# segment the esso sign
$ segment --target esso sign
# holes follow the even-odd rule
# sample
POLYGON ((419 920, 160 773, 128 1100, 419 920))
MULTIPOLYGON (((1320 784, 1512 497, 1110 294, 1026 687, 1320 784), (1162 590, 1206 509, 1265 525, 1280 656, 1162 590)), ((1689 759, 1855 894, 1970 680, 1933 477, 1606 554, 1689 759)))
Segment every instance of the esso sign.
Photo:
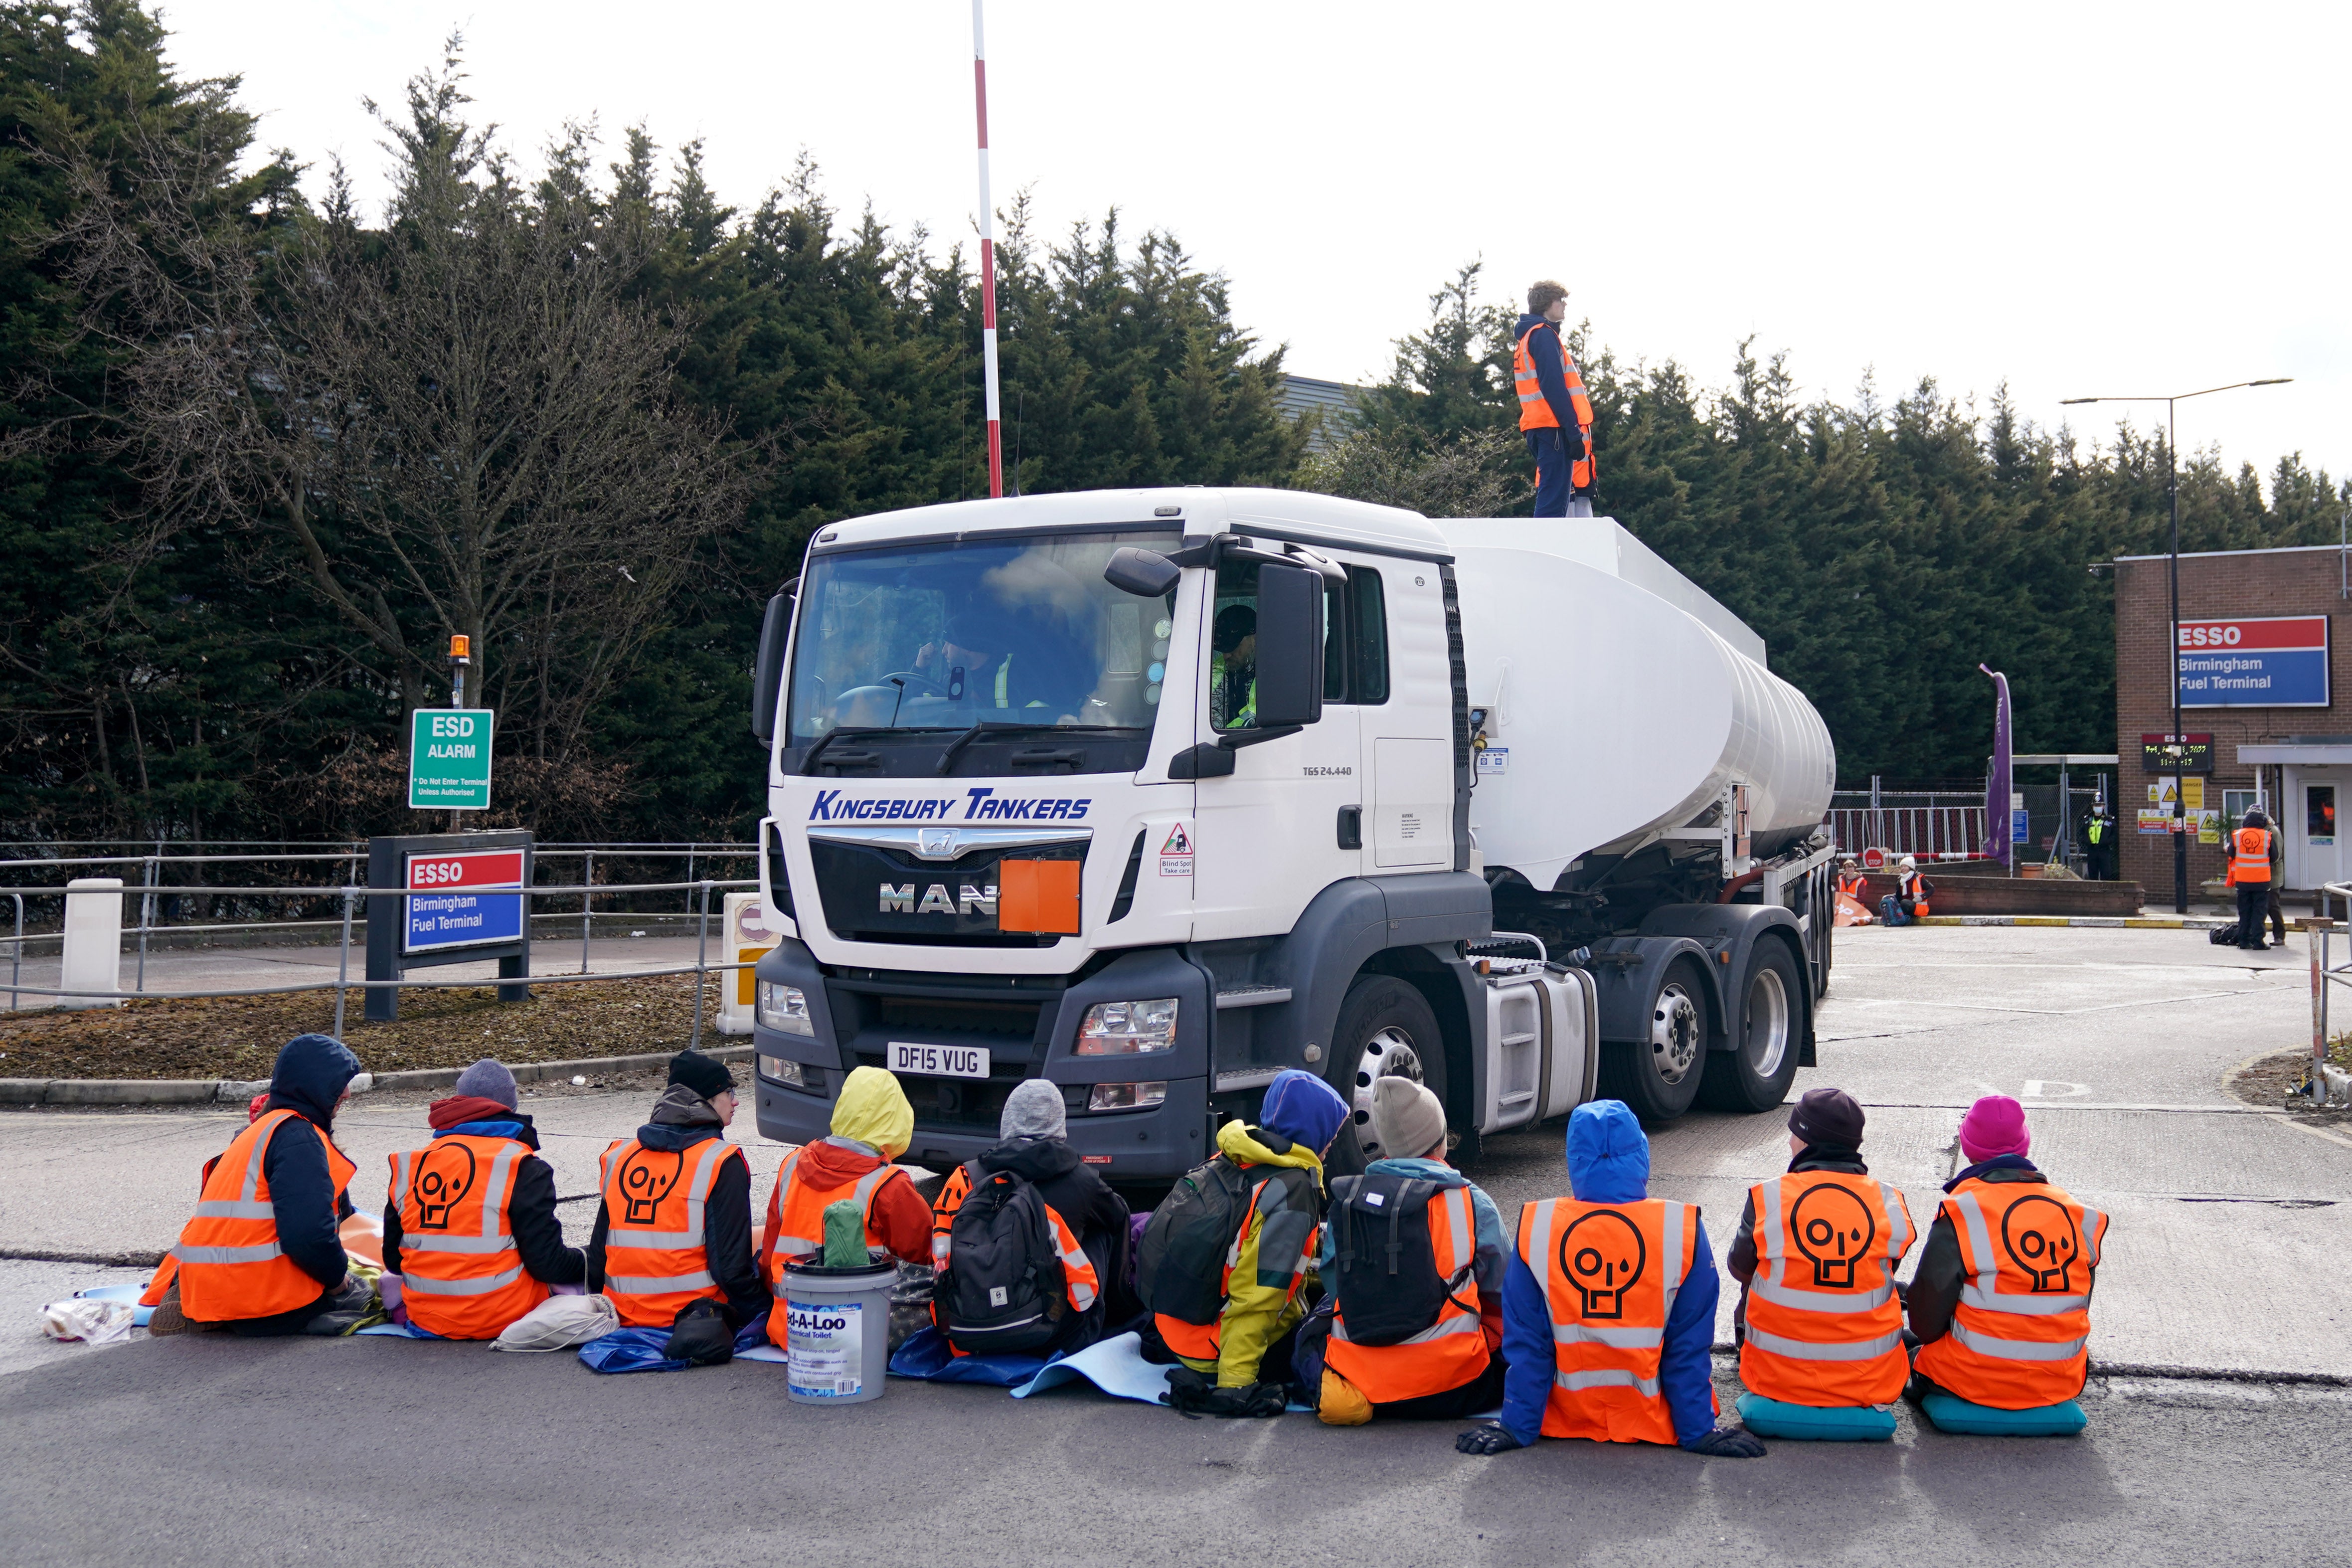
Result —
POLYGON ((417 861, 412 868, 412 883, 419 888, 459 884, 465 879, 465 868, 462 862, 451 860, 417 861))
POLYGON ((2243 628, 2235 622, 2195 625, 2184 624, 2179 627, 2179 646, 2183 648, 2201 648, 2236 647, 2243 640, 2243 628))
POLYGON ((412 890, 482 888, 513 888, 522 885, 523 858, 520 850, 411 855, 407 862, 407 888, 412 890))

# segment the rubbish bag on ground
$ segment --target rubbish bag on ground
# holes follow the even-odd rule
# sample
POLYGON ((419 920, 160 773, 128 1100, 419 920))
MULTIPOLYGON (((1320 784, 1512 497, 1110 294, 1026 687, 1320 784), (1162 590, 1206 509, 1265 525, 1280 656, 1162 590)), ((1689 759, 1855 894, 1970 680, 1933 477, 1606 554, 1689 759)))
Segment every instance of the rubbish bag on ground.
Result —
POLYGON ((42 1331, 47 1337, 60 1341, 100 1344, 128 1339, 133 1331, 135 1311, 132 1304, 119 1300, 88 1298, 76 1298, 51 1303, 42 1309, 42 1331))
MULTIPOLYGON (((667 1357, 663 1352, 673 1331, 657 1328, 621 1328, 580 1346, 577 1352, 581 1363, 598 1373, 684 1371, 695 1363, 667 1357)), ((773 1358, 746 1354, 766 1344, 766 1313, 761 1314, 735 1334, 731 1353, 740 1359, 770 1360, 773 1358)))
POLYGON ((509 1325, 490 1343, 493 1350, 515 1352, 549 1352, 574 1347, 608 1335, 620 1327, 617 1310, 607 1296, 598 1295, 553 1295, 509 1325))

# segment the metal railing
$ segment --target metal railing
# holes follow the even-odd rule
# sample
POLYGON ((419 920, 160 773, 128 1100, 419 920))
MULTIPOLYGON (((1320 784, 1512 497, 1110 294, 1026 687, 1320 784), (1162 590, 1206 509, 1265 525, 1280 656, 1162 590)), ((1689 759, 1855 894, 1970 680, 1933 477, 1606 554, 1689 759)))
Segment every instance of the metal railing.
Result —
MULTIPOLYGON (((2315 1106, 2352 1104, 2352 1076, 2334 1068, 2327 1058, 2331 1038, 2329 997, 2331 985, 2352 985, 2352 942, 2347 942, 2343 963, 2332 963, 2332 939, 2341 929, 2337 921, 2322 915, 2306 921, 2305 930, 2315 939, 2308 942, 2312 1016, 2311 1060, 2307 1082, 2302 1093, 2315 1106)), ((2320 889, 2316 902, 2321 910, 2331 910, 2339 899, 2352 909, 2352 883, 2326 883, 2320 889)))
POLYGON ((1958 859, 1981 858, 1985 853, 1986 807, 1979 802, 1972 805, 1887 804, 1877 806, 1832 807, 1824 822, 1833 842, 1843 850, 1858 851, 1873 847, 1921 858, 1958 859))
MULTIPOLYGON (((524 900, 521 941, 530 942, 530 900, 580 896, 583 905, 582 970, 574 973, 450 980, 355 980, 349 977, 352 924, 359 900, 401 900, 404 925, 409 900, 447 897, 449 889, 378 889, 356 882, 355 869, 343 882, 324 887, 183 887, 153 883, 121 889, 121 896, 199 892, 262 899, 337 897, 341 913, 339 922, 341 933, 336 979, 282 985, 151 991, 146 985, 144 921, 135 988, 130 991, 65 985, 62 973, 58 986, 29 986, 21 983, 22 942, 23 904, 25 897, 110 896, 112 889, 5 889, 16 902, 17 935, 13 939, 9 1009, 18 1010, 21 995, 110 1001, 194 999, 336 992, 333 1035, 342 1036, 349 990, 479 989, 487 985, 556 984, 689 974, 698 975, 691 1045, 698 1046, 703 1029, 708 976, 752 967, 746 963, 710 963, 708 952, 711 891, 756 889, 758 880, 702 879, 687 881, 463 889, 483 898, 511 897, 524 900), (591 973, 585 910, 592 900, 600 896, 684 890, 688 910, 697 916, 697 956, 693 965, 591 973)), ((708 855, 713 847, 698 847, 698 852, 708 855)))

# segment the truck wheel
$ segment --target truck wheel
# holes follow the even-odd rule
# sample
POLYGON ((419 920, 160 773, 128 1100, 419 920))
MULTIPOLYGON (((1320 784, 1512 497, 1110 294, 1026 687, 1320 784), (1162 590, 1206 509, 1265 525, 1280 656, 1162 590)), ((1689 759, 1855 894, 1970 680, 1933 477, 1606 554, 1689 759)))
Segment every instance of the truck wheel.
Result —
POLYGON ((1704 1072, 1707 1032, 1704 978, 1686 957, 1667 966, 1651 1003, 1652 1029, 1646 1041, 1604 1042, 1598 1086, 1600 1097, 1622 1100, 1644 1122, 1660 1122, 1675 1119, 1692 1106, 1704 1072))
POLYGON ((1358 978, 1344 998, 1335 1029, 1331 1059, 1333 1086, 1350 1102, 1354 1137, 1367 1161, 1402 1152, 1381 1149, 1370 1120, 1373 1088, 1379 1078, 1399 1075, 1422 1084, 1444 1101, 1446 1089, 1443 1040, 1434 1013, 1418 989, 1394 977, 1375 975, 1358 978))
POLYGON ((1801 1012, 1797 1000, 1802 980, 1784 942, 1764 938, 1754 943, 1742 988, 1741 1026, 1735 1034, 1735 1049, 1708 1054, 1701 1093, 1702 1101, 1710 1109, 1737 1112, 1761 1112, 1781 1104, 1791 1086, 1798 1066, 1801 1012))

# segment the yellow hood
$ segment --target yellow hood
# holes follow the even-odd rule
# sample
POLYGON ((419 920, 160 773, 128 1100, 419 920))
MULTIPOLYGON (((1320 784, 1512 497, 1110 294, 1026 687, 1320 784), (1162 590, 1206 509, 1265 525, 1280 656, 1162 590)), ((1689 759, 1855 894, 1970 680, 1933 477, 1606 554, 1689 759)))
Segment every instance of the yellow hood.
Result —
POLYGON ((1218 1131, 1216 1142, 1220 1152, 1239 1163, 1305 1169, 1314 1172, 1319 1185, 1322 1173, 1321 1162, 1315 1152, 1303 1144, 1294 1143, 1288 1152, 1277 1153, 1255 1138, 1253 1130, 1240 1121, 1223 1122, 1218 1131))
POLYGON ((852 1071, 845 1081, 832 1118, 831 1131, 835 1136, 856 1140, 879 1151, 886 1159, 895 1162, 906 1152, 911 1142, 914 1119, 911 1106, 895 1077, 882 1068, 862 1066, 852 1071))

